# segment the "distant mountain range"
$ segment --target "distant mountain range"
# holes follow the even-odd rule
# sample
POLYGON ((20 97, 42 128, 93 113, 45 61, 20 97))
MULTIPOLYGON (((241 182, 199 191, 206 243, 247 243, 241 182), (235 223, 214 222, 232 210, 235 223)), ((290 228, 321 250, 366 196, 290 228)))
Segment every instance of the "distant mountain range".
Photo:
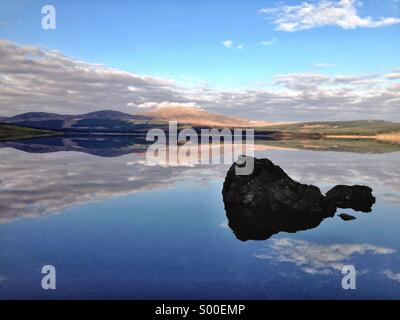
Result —
POLYGON ((247 127, 264 126, 273 124, 269 122, 255 121, 225 116, 207 112, 201 109, 188 107, 177 107, 173 108, 163 108, 141 114, 133 115, 111 110, 104 110, 85 114, 75 115, 63 115, 50 113, 36 112, 32 112, 10 117, 0 117, 0 123, 9 124, 33 128, 43 130, 47 130, 71 132, 85 132, 98 133, 102 132, 113 133, 125 133, 146 131, 153 127, 158 127, 167 126, 170 120, 178 121, 180 125, 211 127, 247 127))
POLYGON ((0 148, 12 148, 30 153, 50 153, 64 151, 68 151, 81 152, 103 157, 116 157, 121 155, 135 153, 133 154, 144 153, 150 143, 145 140, 145 137, 138 137, 130 135, 118 136, 81 135, 83 136, 73 135, 67 136, 59 135, 57 136, 34 136, 27 139, 13 139, 2 141, 0 140, 0 148))
POLYGON ((382 141, 388 141, 400 143, 400 123, 373 120, 324 122, 292 123, 275 123, 263 121, 257 121, 231 117, 210 113, 200 108, 184 107, 159 107, 150 111, 134 115, 111 110, 105 110, 77 115, 66 115, 38 112, 32 112, 10 117, 0 117, 0 140, 14 140, 29 137, 57 134, 112 134, 116 135, 126 134, 145 135, 149 129, 158 128, 168 131, 168 121, 177 121, 180 128, 187 127, 192 127, 196 129, 213 127, 220 128, 254 128, 257 138, 267 137, 269 139, 318 139, 322 138, 335 139, 376 139, 382 141))
POLYGON ((0 122, 4 124, 9 124, 33 128, 37 129, 46 130, 73 132, 87 132, 100 133, 98 132, 123 133, 130 132, 134 130, 148 129, 151 126, 156 124, 153 118, 140 115, 136 116, 116 111, 108 110, 100 111, 78 115, 64 115, 49 113, 35 112, 25 113, 17 116, 0 118, 0 122))

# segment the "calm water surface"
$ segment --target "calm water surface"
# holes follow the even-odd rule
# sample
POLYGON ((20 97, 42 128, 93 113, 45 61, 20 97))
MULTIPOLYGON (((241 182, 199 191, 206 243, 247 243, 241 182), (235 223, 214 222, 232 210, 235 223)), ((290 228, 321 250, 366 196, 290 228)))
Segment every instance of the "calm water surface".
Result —
POLYGON ((353 212, 347 209, 339 209, 338 213, 349 213, 357 216, 356 220, 346 222, 337 217, 325 219, 318 228, 291 234, 282 232, 265 241, 238 241, 228 227, 221 195, 222 184, 229 165, 173 166, 147 166, 143 151, 105 157, 74 151, 66 152, 30 153, 12 148, 1 148, 0 153, 0 298, 81 298, 172 299, 297 299, 336 298, 340 299, 379 298, 400 299, 400 153, 369 154, 265 149, 257 151, 256 157, 267 157, 280 166, 295 180, 319 186, 324 192, 337 184, 369 184, 377 200, 371 213, 353 212), (52 291, 41 290, 41 267, 47 263, 57 268, 57 289, 52 291), (341 267, 347 264, 354 264, 358 272, 356 290, 343 290, 341 286, 341 267))

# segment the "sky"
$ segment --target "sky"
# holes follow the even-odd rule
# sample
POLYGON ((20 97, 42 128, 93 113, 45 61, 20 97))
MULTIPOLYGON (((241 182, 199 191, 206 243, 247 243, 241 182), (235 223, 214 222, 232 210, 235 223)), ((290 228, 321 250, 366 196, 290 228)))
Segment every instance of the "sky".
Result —
POLYGON ((40 1, 18 0, 12 1, 0 0, 0 115, 10 115, 31 111, 57 112, 67 114, 87 112, 102 109, 112 109, 134 113, 161 103, 193 106, 228 115, 276 121, 306 121, 339 119, 343 120, 372 118, 400 121, 400 0, 319 0, 297 1, 238 0, 224 1, 183 1, 173 0, 101 1, 55 0, 40 1), (42 29, 43 5, 52 5, 56 10, 56 29, 48 30, 42 29))

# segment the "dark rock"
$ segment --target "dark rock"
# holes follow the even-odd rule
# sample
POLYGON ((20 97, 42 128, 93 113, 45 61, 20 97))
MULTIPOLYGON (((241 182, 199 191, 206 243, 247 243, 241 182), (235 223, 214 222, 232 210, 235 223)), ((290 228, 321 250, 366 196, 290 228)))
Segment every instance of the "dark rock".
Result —
POLYGON ((357 185, 351 186, 341 185, 337 185, 326 193, 327 198, 333 202, 336 207, 343 208, 350 208, 357 211, 367 212, 371 212, 372 206, 375 202, 375 197, 373 197, 371 188, 367 186, 361 186, 357 185))
POLYGON ((354 220, 357 218, 353 216, 345 213, 342 213, 338 215, 342 220, 347 221, 354 220))
POLYGON ((236 175, 236 167, 243 167, 243 159, 233 164, 229 170, 224 182, 222 193, 229 225, 238 239, 243 241, 250 240, 264 240, 279 232, 295 232, 315 228, 326 218, 334 216, 338 206, 343 206, 359 210, 370 210, 375 200, 369 187, 361 186, 338 186, 329 191, 329 196, 324 196, 318 187, 299 183, 290 178, 280 167, 275 165, 269 159, 254 159, 254 171, 249 175, 236 175))
POLYGON ((236 175, 236 162, 228 171, 224 184, 222 193, 230 228, 234 231, 237 238, 243 241, 250 240, 264 240, 281 231, 292 232, 313 228, 319 225, 324 218, 333 216, 336 210, 335 206, 323 195, 318 187, 299 183, 290 178, 280 167, 275 165, 269 159, 254 159, 254 171, 249 175, 236 175))

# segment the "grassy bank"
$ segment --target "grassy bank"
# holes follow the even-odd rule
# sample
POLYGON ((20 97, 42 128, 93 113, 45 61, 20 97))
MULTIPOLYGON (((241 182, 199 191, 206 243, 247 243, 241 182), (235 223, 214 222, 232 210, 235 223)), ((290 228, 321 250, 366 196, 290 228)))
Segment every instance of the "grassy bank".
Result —
POLYGON ((55 135, 57 133, 50 131, 41 130, 30 128, 18 126, 2 124, 0 124, 0 141, 25 139, 34 137, 43 136, 55 135))
POLYGON ((257 128, 256 131, 261 131, 265 130, 274 131, 296 135, 314 134, 318 134, 322 136, 328 136, 333 137, 336 139, 343 135, 343 138, 362 137, 367 138, 369 137, 374 138, 385 135, 384 139, 393 138, 395 134, 398 140, 398 136, 400 133, 400 123, 396 123, 387 121, 367 120, 362 120, 358 121, 347 121, 325 122, 316 122, 298 123, 257 128))

